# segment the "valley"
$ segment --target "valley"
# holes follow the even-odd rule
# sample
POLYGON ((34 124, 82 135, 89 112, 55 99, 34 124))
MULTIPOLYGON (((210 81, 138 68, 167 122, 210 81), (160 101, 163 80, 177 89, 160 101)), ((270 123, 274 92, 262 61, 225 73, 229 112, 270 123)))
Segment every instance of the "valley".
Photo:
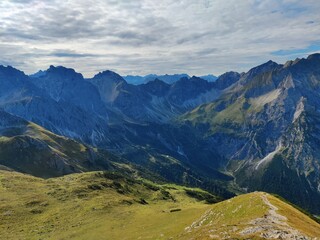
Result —
POLYGON ((306 58, 282 64, 269 61, 244 73, 228 72, 211 82, 195 76, 183 76, 178 80, 176 74, 171 83, 166 75, 166 82, 156 78, 141 84, 131 84, 115 72, 103 71, 88 80, 71 68, 50 66, 47 70, 28 76, 13 67, 0 66, 0 129, 1 209, 0 214, 2 221, 1 232, 6 239, 43 239, 54 239, 58 234, 61 239, 100 239, 106 235, 111 239, 126 239, 123 232, 131 239, 225 239, 230 237, 237 239, 256 238, 315 239, 319 233, 319 225, 303 213, 272 195, 276 194, 293 204, 312 218, 320 214, 320 170, 319 155, 320 118, 318 107, 320 100, 320 54, 313 54, 306 58))

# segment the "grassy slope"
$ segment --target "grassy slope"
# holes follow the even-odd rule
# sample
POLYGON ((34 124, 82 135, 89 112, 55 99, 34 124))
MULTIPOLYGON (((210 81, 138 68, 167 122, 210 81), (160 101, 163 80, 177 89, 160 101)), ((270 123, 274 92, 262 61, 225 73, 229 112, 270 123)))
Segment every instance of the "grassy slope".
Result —
POLYGON ((70 173, 83 171, 107 169, 110 161, 116 161, 119 159, 106 152, 101 153, 97 149, 90 147, 71 139, 61 136, 55 134, 33 123, 24 121, 22 125, 15 128, 8 128, 3 136, 0 137, 0 164, 21 172, 27 173, 32 175, 46 178, 59 176, 70 173), (42 170, 46 168, 46 172, 42 170))
MULTIPOLYGON (((239 232, 247 228, 252 220, 264 217, 267 213, 268 207, 263 201, 261 197, 263 193, 253 193, 239 196, 213 205, 209 205, 198 199, 207 199, 214 201, 215 197, 199 189, 189 189, 175 185, 157 185, 142 179, 121 176, 111 173, 95 172, 69 175, 64 177, 45 180, 14 172, 0 171, 0 236, 5 239, 167 239, 171 237, 175 239, 221 239, 228 235, 240 239, 249 238, 259 239, 260 233, 243 236, 239 232), (181 209, 181 211, 169 212, 176 209, 181 209)), ((266 195, 270 203, 278 207, 278 213, 287 217, 287 223, 304 234, 311 237, 320 236, 320 226, 308 217, 282 201, 270 195, 266 195)))
POLYGON ((267 86, 272 85, 272 80, 270 74, 264 74, 260 76, 241 89, 237 89, 233 92, 228 92, 223 95, 214 102, 202 105, 186 113, 177 120, 181 122, 190 121, 193 125, 204 124, 209 124, 209 134, 218 132, 231 133, 237 133, 240 126, 247 122, 254 125, 258 125, 259 123, 252 119, 252 116, 262 111, 265 105, 275 100, 281 92, 272 88, 263 90, 257 96, 250 94, 247 97, 247 93, 258 91, 262 89, 265 85, 267 86))
MULTIPOLYGON (((232 199, 221 202, 215 205, 205 214, 198 220, 193 223, 186 231, 182 236, 183 239, 189 239, 191 236, 195 239, 203 239, 208 238, 219 239, 227 236, 223 233, 226 233, 234 228, 236 232, 245 228, 252 219, 258 218, 262 216, 267 212, 267 208, 259 196, 254 194, 241 195, 232 199)), ((239 238, 240 236, 233 232, 230 236, 239 238)))
MULTIPOLYGON (((147 181, 121 177, 111 174, 105 175, 101 172, 77 174, 68 175, 64 177, 45 180, 13 172, 0 171, 0 236, 5 239, 139 239, 154 239, 176 235, 195 219, 199 218, 202 213, 208 209, 210 205, 189 196, 183 187, 172 185, 155 185, 147 181), (181 211, 169 212, 173 209, 181 209, 181 211)), ((210 199, 215 198, 200 190, 192 190, 210 199)))

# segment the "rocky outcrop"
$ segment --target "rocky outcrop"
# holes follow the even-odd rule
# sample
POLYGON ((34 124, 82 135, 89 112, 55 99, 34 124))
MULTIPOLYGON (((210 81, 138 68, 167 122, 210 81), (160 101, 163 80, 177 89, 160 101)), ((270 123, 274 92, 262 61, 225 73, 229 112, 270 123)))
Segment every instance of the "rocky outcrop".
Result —
POLYGON ((184 115, 180 120, 184 121, 189 120, 197 128, 207 125, 203 133, 209 144, 223 157, 229 160, 225 163, 227 168, 235 177, 238 184, 249 191, 259 189, 274 192, 286 197, 295 203, 314 211, 319 208, 311 202, 320 202, 319 186, 320 182, 320 151, 317 146, 320 134, 319 124, 320 116, 318 111, 320 103, 320 60, 317 54, 310 56, 306 59, 299 59, 289 64, 281 65, 270 61, 252 69, 247 73, 243 74, 240 79, 216 100, 211 103, 202 106, 184 115), (308 197, 287 195, 287 192, 294 193, 296 186, 296 182, 300 182, 299 187, 307 191, 308 197), (287 176, 281 175, 284 180, 273 180, 278 179, 273 173, 277 172, 276 165, 288 174, 287 176), (287 182, 286 188, 278 188, 283 182, 287 182), (275 163, 278 156, 282 159, 275 163), (312 199, 308 204, 306 198, 312 199), (289 175, 294 179, 289 181, 289 175), (273 187, 268 182, 272 181, 273 187))

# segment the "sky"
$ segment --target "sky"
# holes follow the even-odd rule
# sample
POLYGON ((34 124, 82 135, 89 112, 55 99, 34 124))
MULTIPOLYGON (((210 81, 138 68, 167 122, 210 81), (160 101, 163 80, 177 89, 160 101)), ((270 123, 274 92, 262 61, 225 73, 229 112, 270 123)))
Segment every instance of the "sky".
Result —
POLYGON ((221 74, 227 71, 245 71, 270 59, 280 63, 316 52, 320 52, 320 0, 314 0, 177 0, 9 0, 0 0, 0 64, 13 66, 29 74, 46 69, 51 65, 61 65, 72 68, 88 77, 106 69, 115 71, 122 75, 133 75, 186 73, 190 75, 221 74))

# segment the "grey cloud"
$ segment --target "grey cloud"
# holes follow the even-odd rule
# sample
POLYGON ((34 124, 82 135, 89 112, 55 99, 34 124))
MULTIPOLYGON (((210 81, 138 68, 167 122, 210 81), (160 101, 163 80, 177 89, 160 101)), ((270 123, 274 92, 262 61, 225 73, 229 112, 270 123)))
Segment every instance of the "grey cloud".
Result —
POLYGON ((160 41, 159 36, 155 35, 156 36, 146 34, 142 34, 136 31, 130 30, 128 31, 124 31, 116 32, 109 35, 116 38, 116 40, 110 40, 109 43, 115 45, 129 45, 134 46, 149 45, 153 43, 156 43, 160 41))
POLYGON ((195 52, 195 55, 200 56, 204 56, 213 54, 218 52, 220 50, 216 48, 206 48, 195 52))
POLYGON ((36 0, 10 0, 10 2, 15 3, 24 4, 28 4, 33 2, 36 0))
POLYGON ((143 74, 152 73, 165 73, 186 72, 192 75, 212 73, 219 74, 228 70, 242 71, 271 58, 280 62, 287 60, 285 56, 271 56, 271 53, 281 49, 286 45, 288 49, 306 48, 316 40, 320 34, 320 2, 316 0, 263 0, 259 1, 217 0, 213 1, 209 0, 196 1, 190 0, 179 1, 169 0, 158 1, 150 0, 68 0, 13 0, 9 1, 0 1, 0 42, 1 62, 10 63, 28 72, 34 72, 51 64, 64 65, 75 68, 86 75, 92 75, 97 70, 114 69, 123 74, 130 74, 136 72, 143 74))
POLYGON ((100 57, 100 55, 96 54, 91 54, 81 53, 69 52, 58 51, 54 52, 51 52, 53 53, 49 54, 50 56, 66 58, 81 58, 96 57, 100 57))
POLYGON ((37 41, 44 39, 41 36, 30 33, 29 33, 26 31, 21 31, 15 28, 7 28, 5 32, 0 33, 0 37, 5 38, 8 40, 11 39, 22 39, 34 41, 35 40, 39 40, 37 41))
POLYGON ((207 32, 199 33, 194 33, 188 36, 177 40, 177 44, 183 44, 188 42, 197 41, 202 38, 207 37, 212 34, 214 33, 210 31, 207 32))

